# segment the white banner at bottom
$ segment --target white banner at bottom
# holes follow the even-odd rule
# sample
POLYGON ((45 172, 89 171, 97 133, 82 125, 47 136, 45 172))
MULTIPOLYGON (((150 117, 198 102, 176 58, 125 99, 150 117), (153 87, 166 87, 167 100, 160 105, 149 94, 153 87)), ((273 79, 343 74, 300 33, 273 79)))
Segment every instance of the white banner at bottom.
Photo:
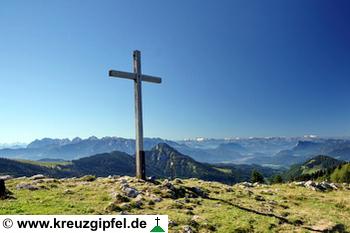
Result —
POLYGON ((93 232, 100 233, 104 232, 107 233, 135 233, 168 232, 168 215, 0 215, 0 233, 35 233, 41 232, 60 233, 89 233, 93 232))

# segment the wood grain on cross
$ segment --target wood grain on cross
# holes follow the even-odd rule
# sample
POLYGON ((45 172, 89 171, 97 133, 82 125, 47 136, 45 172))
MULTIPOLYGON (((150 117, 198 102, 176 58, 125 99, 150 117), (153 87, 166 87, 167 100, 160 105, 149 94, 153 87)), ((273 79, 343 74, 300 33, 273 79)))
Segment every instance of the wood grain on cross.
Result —
POLYGON ((161 83, 161 78, 147 75, 143 75, 141 71, 141 52, 137 50, 133 52, 133 68, 134 72, 132 73, 120 71, 112 70, 109 71, 109 76, 114 77, 134 80, 134 85, 135 107, 135 115, 136 137, 136 177, 142 179, 146 180, 145 163, 145 155, 143 145, 143 130, 142 107, 142 81, 150 82, 155 83, 161 83))

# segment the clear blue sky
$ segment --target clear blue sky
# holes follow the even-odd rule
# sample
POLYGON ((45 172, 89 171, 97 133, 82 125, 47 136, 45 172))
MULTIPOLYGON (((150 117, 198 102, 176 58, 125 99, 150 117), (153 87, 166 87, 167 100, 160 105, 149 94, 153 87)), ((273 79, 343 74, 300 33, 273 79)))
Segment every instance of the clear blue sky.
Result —
POLYGON ((128 80, 109 79, 107 72, 110 68, 128 71, 132 70, 132 50, 137 49, 142 51, 143 72, 163 77, 163 84, 143 84, 145 136, 178 139, 198 136, 211 137, 250 136, 286 136, 310 134, 333 136, 350 136, 350 1, 303 0, 269 1, 213 1, 193 0, 173 1, 153 0, 143 1, 41 0, 25 1, 9 0, 0 2, 0 142, 27 141, 41 137, 110 136, 134 137, 134 118, 133 83, 128 80))

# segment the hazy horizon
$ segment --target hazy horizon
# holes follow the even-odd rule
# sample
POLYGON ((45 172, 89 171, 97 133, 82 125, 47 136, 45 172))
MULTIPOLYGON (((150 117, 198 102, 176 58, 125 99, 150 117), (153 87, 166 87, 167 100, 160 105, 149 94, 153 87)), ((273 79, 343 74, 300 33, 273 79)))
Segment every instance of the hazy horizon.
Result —
MULTIPOLYGON (((249 137, 244 136, 218 137, 207 137, 199 136, 195 137, 175 138, 150 137, 146 137, 144 138, 156 139, 154 138, 159 138, 165 140, 175 141, 196 140, 200 141, 201 139, 208 140, 231 140, 248 139, 257 138, 261 139, 276 138, 307 138, 312 139, 310 138, 319 139, 350 139, 350 136, 332 136, 318 135, 308 134, 310 135, 305 135, 285 136, 281 135, 269 136, 247 136, 249 137)), ((0 145, 5 145, 3 144, 12 145, 18 145, 22 144, 27 145, 32 142, 36 140, 41 140, 46 138, 55 139, 68 139, 71 141, 75 138, 87 139, 91 137, 97 137, 98 139, 107 138, 121 138, 130 140, 134 140, 136 139, 131 137, 111 136, 102 136, 90 135, 92 136, 82 137, 78 136, 74 137, 49 137, 33 138, 32 140, 26 141, 14 141, 12 142, 0 141, 0 145)))

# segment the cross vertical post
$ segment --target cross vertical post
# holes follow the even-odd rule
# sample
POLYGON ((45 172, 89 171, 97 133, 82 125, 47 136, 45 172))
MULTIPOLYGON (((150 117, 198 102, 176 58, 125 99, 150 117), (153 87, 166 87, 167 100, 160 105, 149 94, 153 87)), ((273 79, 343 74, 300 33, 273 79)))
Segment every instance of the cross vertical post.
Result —
POLYGON ((153 76, 147 75, 142 74, 141 69, 141 55, 140 51, 136 50, 133 53, 133 73, 126 72, 113 70, 109 70, 109 76, 112 77, 122 78, 132 80, 134 81, 134 87, 135 109, 135 117, 136 139, 135 151, 136 153, 136 177, 144 180, 146 179, 145 162, 145 154, 143 146, 143 129, 142 106, 142 81, 154 83, 161 83, 161 78, 153 76))
POLYGON ((136 139, 136 177, 140 179, 146 179, 145 170, 145 155, 143 147, 143 129, 142 106, 142 95, 141 64, 141 56, 140 51, 136 50, 133 54, 133 58, 134 72, 136 74, 136 78, 134 82, 135 108, 135 117, 136 139))

